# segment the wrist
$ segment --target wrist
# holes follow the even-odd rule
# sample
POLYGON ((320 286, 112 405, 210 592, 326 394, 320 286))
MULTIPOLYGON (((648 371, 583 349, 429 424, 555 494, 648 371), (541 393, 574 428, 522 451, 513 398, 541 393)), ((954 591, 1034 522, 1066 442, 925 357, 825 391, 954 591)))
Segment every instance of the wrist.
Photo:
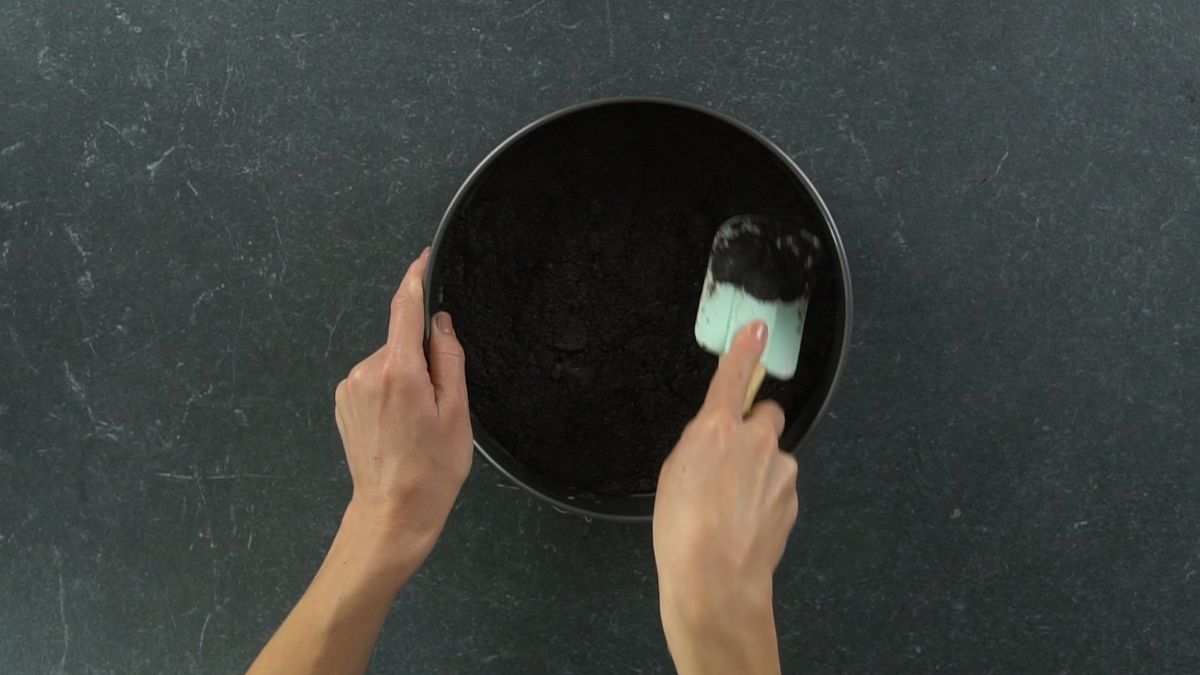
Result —
POLYGON ((764 617, 773 618, 773 582, 771 573, 763 575, 726 571, 719 574, 701 573, 696 570, 677 570, 673 573, 659 568, 660 602, 664 609, 670 607, 680 620, 703 625, 722 622, 735 623, 764 617))
POLYGON ((426 528, 406 527, 381 516, 353 499, 346 510, 334 544, 335 548, 340 546, 345 552, 344 558, 360 570, 366 576, 393 594, 397 593, 407 580, 422 564, 432 549, 439 534, 426 528))
POLYGON ((669 647, 678 671, 683 675, 736 672, 747 673, 779 673, 778 649, 770 585, 738 584, 726 589, 691 585, 677 588, 666 582, 660 588, 661 616, 669 647))

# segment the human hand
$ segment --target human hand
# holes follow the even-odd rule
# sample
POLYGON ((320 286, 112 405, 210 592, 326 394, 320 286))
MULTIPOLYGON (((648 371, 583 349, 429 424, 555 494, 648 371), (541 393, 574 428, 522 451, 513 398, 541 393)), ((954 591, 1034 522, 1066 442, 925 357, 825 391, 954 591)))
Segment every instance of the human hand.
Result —
POLYGON ((377 565, 379 573, 399 587, 431 551, 468 473, 472 462, 472 440, 464 368, 464 352, 455 335, 448 313, 434 315, 427 360, 424 349, 424 303, 423 280, 429 253, 428 248, 409 268, 392 301, 387 344, 353 368, 337 388, 335 415, 353 482, 353 495, 341 527, 355 530, 355 540, 368 542, 367 553, 377 565))
POLYGON ((758 321, 742 330, 720 362, 701 410, 685 430, 660 472, 653 521, 654 548, 659 577, 661 614, 670 650, 680 673, 778 672, 779 668, 772 604, 772 575, 781 558, 798 510, 796 489, 797 463, 792 455, 781 452, 777 444, 786 418, 775 402, 762 401, 743 419, 742 412, 746 391, 766 342, 766 326, 758 321))
POLYGON ((435 316, 426 360, 424 345, 424 296, 422 285, 429 252, 428 248, 410 267, 393 299, 387 344, 356 366, 337 388, 335 414, 353 481, 353 495, 330 549, 307 591, 253 663, 250 673, 363 673, 394 596, 431 551, 469 471, 472 458, 472 437, 467 402, 463 353, 447 313, 435 316))

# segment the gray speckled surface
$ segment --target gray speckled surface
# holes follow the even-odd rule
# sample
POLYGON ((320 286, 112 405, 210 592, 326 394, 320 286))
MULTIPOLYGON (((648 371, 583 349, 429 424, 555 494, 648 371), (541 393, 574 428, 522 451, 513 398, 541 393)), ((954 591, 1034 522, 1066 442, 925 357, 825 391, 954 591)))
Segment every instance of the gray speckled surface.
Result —
MULTIPOLYGON (((1196 261, 1200 256, 1200 5, 1190 2, 1059 2, 983 8, 952 2, 737 3, 373 2, 76 3, 9 0, 0 6, 0 594, 0 672, 230 672, 245 666, 307 583, 330 539, 349 486, 330 414, 332 385, 384 335, 386 302, 406 263, 429 239, 456 185, 491 147, 522 124, 566 104, 609 94, 658 94, 695 101, 737 116, 779 142, 813 178, 840 224, 854 271, 857 311, 851 364, 829 416, 803 454, 802 517, 778 576, 779 625, 786 670, 797 672, 1194 672, 1200 669, 1200 393, 1196 261)), ((594 523, 558 513, 516 490, 479 460, 441 545, 398 602, 375 654, 374 672, 661 672, 670 669, 657 624, 649 528, 594 523)))

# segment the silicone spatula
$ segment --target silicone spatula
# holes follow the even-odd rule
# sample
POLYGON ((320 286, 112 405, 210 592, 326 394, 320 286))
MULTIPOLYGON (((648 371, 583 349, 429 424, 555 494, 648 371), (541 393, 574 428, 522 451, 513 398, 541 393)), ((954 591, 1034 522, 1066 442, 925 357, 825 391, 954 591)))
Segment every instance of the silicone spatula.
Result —
POLYGON ((811 233, 763 216, 744 214, 731 217, 720 225, 714 238, 695 324, 695 337, 701 347, 718 356, 724 354, 739 331, 753 321, 760 320, 768 325, 767 344, 746 395, 744 410, 748 413, 766 374, 783 381, 794 377, 799 357, 805 320, 821 250, 819 240, 811 233))

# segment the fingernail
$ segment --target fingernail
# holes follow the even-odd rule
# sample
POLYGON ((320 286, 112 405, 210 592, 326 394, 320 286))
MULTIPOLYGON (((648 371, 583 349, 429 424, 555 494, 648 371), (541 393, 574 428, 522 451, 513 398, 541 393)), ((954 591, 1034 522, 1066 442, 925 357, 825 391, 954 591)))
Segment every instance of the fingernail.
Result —
POLYGON ((766 338, 767 328, 765 322, 759 321, 753 325, 752 332, 753 337, 756 342, 764 342, 766 338))
POLYGON ((431 251, 431 247, 427 246, 423 250, 420 256, 420 258, 424 259, 427 258, 431 251))
POLYGON ((449 335, 453 333, 453 328, 451 319, 449 314, 445 312, 439 312, 434 318, 436 326, 441 333, 449 335))

